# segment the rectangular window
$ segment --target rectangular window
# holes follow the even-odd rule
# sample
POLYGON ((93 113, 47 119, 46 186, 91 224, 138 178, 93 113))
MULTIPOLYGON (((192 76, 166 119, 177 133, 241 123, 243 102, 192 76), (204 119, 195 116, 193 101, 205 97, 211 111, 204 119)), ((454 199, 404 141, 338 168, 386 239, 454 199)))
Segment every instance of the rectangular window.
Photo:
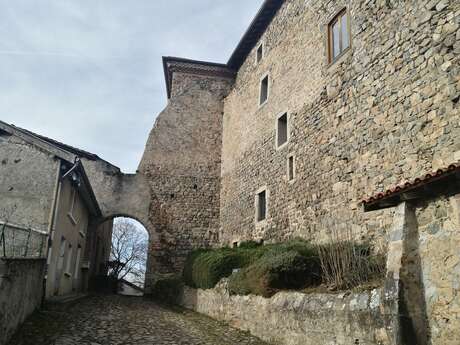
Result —
POLYGON ((67 275, 71 276, 71 270, 72 256, 73 250, 72 245, 69 244, 69 251, 67 257, 66 267, 65 272, 67 275))
POLYGON ((74 273, 74 279, 77 280, 79 276, 79 268, 81 256, 81 247, 82 246, 78 245, 76 259, 74 273))
POLYGON ((288 180, 290 181, 294 180, 295 174, 295 163, 294 156, 289 156, 288 159, 288 180))
POLYGON ((63 237, 61 237, 61 239, 59 251, 59 255, 57 264, 57 268, 58 270, 62 270, 64 266, 64 262, 66 249, 66 239, 63 237))
POLYGON ((261 105, 265 103, 268 99, 269 85, 269 76, 267 75, 261 80, 260 89, 260 97, 259 104, 261 105))
POLYGON ((267 205, 266 191, 265 190, 260 192, 257 195, 257 218, 256 216, 257 221, 262 221, 266 219, 267 205))
POLYGON ((344 9, 329 23, 328 28, 328 35, 329 57, 329 62, 331 63, 335 61, 344 51, 350 47, 350 41, 349 24, 348 15, 346 9, 344 9))
POLYGON ((258 63, 262 60, 263 56, 263 44, 260 44, 256 52, 256 62, 258 63))
POLYGON ((279 148, 288 142, 288 115, 289 114, 285 113, 279 116, 277 120, 277 131, 276 129, 277 137, 277 148, 279 148))

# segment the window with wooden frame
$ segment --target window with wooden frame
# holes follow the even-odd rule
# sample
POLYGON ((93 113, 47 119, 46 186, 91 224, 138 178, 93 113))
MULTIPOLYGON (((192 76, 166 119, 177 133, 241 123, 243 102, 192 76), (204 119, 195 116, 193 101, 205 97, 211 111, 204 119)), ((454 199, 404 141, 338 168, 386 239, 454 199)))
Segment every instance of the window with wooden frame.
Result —
POLYGON ((342 9, 331 21, 328 26, 328 47, 329 63, 333 63, 339 57, 350 47, 350 29, 348 13, 346 9, 342 9))

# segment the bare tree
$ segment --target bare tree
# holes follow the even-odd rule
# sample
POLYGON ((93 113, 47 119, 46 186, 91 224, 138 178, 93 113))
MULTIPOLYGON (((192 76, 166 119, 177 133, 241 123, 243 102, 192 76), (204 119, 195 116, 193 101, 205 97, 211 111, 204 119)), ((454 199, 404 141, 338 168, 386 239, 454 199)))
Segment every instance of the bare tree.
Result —
POLYGON ((146 232, 131 220, 125 218, 115 219, 113 230, 112 241, 110 275, 118 280, 125 279, 142 286, 144 282, 144 277, 145 273, 148 247, 148 237, 146 232))

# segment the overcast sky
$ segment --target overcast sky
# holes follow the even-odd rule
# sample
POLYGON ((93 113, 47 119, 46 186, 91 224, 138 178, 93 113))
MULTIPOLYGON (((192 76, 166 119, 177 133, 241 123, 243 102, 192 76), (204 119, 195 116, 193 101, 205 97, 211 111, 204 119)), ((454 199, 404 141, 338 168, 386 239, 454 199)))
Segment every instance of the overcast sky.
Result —
POLYGON ((157 114, 167 105, 161 59, 163 55, 176 56, 215 62, 226 62, 263 0, 13 0, 0 0, 0 119, 95 153, 119 167, 125 172, 134 172, 140 160, 148 134, 157 114))

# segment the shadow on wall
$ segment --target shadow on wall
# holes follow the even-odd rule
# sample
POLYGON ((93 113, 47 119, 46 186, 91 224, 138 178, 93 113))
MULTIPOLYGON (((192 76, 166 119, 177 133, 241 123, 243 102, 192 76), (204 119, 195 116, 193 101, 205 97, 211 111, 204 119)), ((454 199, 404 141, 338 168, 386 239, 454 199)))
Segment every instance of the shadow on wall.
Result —
POLYGON ((420 243, 417 219, 415 213, 415 208, 408 204, 407 209, 405 232, 406 231, 403 250, 401 274, 401 281, 399 301, 401 329, 401 336, 403 344, 412 345, 427 345, 429 341, 428 328, 429 330, 425 296, 425 289, 422 276, 422 268, 420 252, 420 243))

